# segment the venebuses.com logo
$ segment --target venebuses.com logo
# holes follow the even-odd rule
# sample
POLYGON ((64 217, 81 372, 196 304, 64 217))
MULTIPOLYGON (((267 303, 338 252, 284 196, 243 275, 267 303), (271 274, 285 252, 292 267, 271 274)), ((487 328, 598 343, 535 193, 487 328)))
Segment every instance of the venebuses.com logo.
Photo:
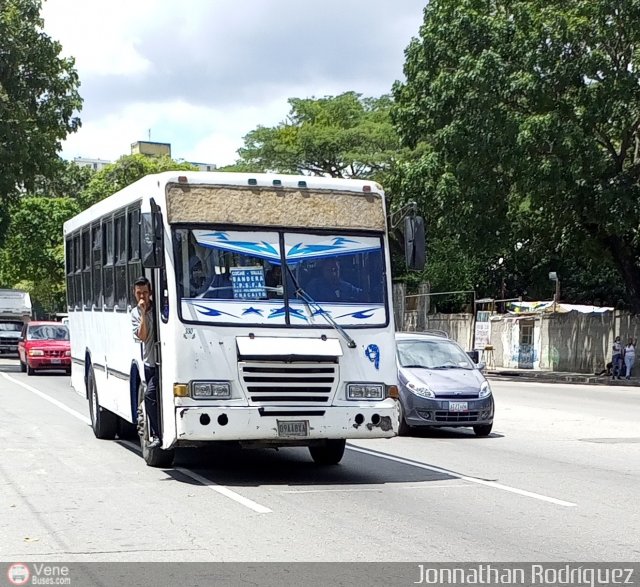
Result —
POLYGON ((20 563, 15 563, 8 567, 7 576, 9 581, 12 585, 21 586, 27 584, 31 576, 29 568, 26 564, 20 563))
POLYGON ((71 573, 69 567, 65 565, 44 563, 30 563, 30 565, 23 563, 12 563, 7 570, 7 577, 10 584, 16 586, 33 585, 64 586, 71 585, 71 573))

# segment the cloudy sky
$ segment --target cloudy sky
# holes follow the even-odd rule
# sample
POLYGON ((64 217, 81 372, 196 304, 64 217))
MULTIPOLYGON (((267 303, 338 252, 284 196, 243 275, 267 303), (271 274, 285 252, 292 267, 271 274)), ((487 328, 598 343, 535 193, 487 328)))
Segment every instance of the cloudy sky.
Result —
POLYGON ((426 0, 181 0, 107 0, 45 0, 42 14, 46 32, 62 44, 64 55, 75 56, 84 104, 81 114, 82 128, 63 144, 63 157, 71 159, 77 156, 113 160, 129 152, 131 143, 142 140, 171 143, 173 158, 222 165, 233 163, 244 135, 259 125, 272 126, 286 118, 289 97, 320 97, 354 90, 366 96, 377 96, 389 92, 394 80, 403 78, 404 50, 413 36, 417 36, 426 0))

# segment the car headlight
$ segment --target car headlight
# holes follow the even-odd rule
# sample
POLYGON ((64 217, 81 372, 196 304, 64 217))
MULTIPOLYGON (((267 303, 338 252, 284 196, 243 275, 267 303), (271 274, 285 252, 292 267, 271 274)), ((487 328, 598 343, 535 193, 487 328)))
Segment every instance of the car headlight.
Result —
POLYGON ((44 351, 39 349, 30 349, 28 352, 29 356, 44 356, 44 351))
POLYGON ((423 384, 420 384, 409 381, 407 384, 407 387, 411 392, 420 397, 429 398, 433 399, 435 396, 434 392, 427 386, 423 384))
POLYGON ((214 399, 229 398, 231 395, 230 384, 227 382, 217 382, 195 381, 191 383, 191 397, 195 399, 214 399))
POLYGON ((481 385, 479 393, 479 398, 485 398, 491 395, 492 394, 492 390, 491 389, 488 381, 484 381, 481 385))
POLYGON ((72 351, 69 350, 65 351, 65 355, 66 357, 70 357, 71 356, 71 352, 72 351))
POLYGON ((384 399, 384 384, 379 384, 349 383, 346 387, 348 400, 380 400, 384 399))

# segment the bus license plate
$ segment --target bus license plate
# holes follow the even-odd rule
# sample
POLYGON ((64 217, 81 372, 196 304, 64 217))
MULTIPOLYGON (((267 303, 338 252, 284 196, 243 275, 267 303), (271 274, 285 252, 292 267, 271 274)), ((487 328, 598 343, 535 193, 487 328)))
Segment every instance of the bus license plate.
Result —
POLYGON ((305 437, 309 435, 309 422, 302 420, 300 421, 278 421, 278 436, 283 437, 305 437))
POLYGON ((461 412, 468 411, 468 402, 449 402, 449 411, 454 412, 461 412))

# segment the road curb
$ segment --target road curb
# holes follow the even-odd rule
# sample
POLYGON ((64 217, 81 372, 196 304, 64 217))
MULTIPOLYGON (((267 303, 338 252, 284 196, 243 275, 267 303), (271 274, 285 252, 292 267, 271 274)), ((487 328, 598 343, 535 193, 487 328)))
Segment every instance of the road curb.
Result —
POLYGON ((640 382, 636 379, 628 380, 612 380, 607 377, 603 377, 575 374, 559 375, 555 375, 540 373, 540 375, 515 373, 513 372, 487 372, 486 377, 490 379, 514 381, 520 381, 544 383, 563 383, 578 384, 595 385, 615 387, 619 386, 626 387, 640 387, 640 382))

